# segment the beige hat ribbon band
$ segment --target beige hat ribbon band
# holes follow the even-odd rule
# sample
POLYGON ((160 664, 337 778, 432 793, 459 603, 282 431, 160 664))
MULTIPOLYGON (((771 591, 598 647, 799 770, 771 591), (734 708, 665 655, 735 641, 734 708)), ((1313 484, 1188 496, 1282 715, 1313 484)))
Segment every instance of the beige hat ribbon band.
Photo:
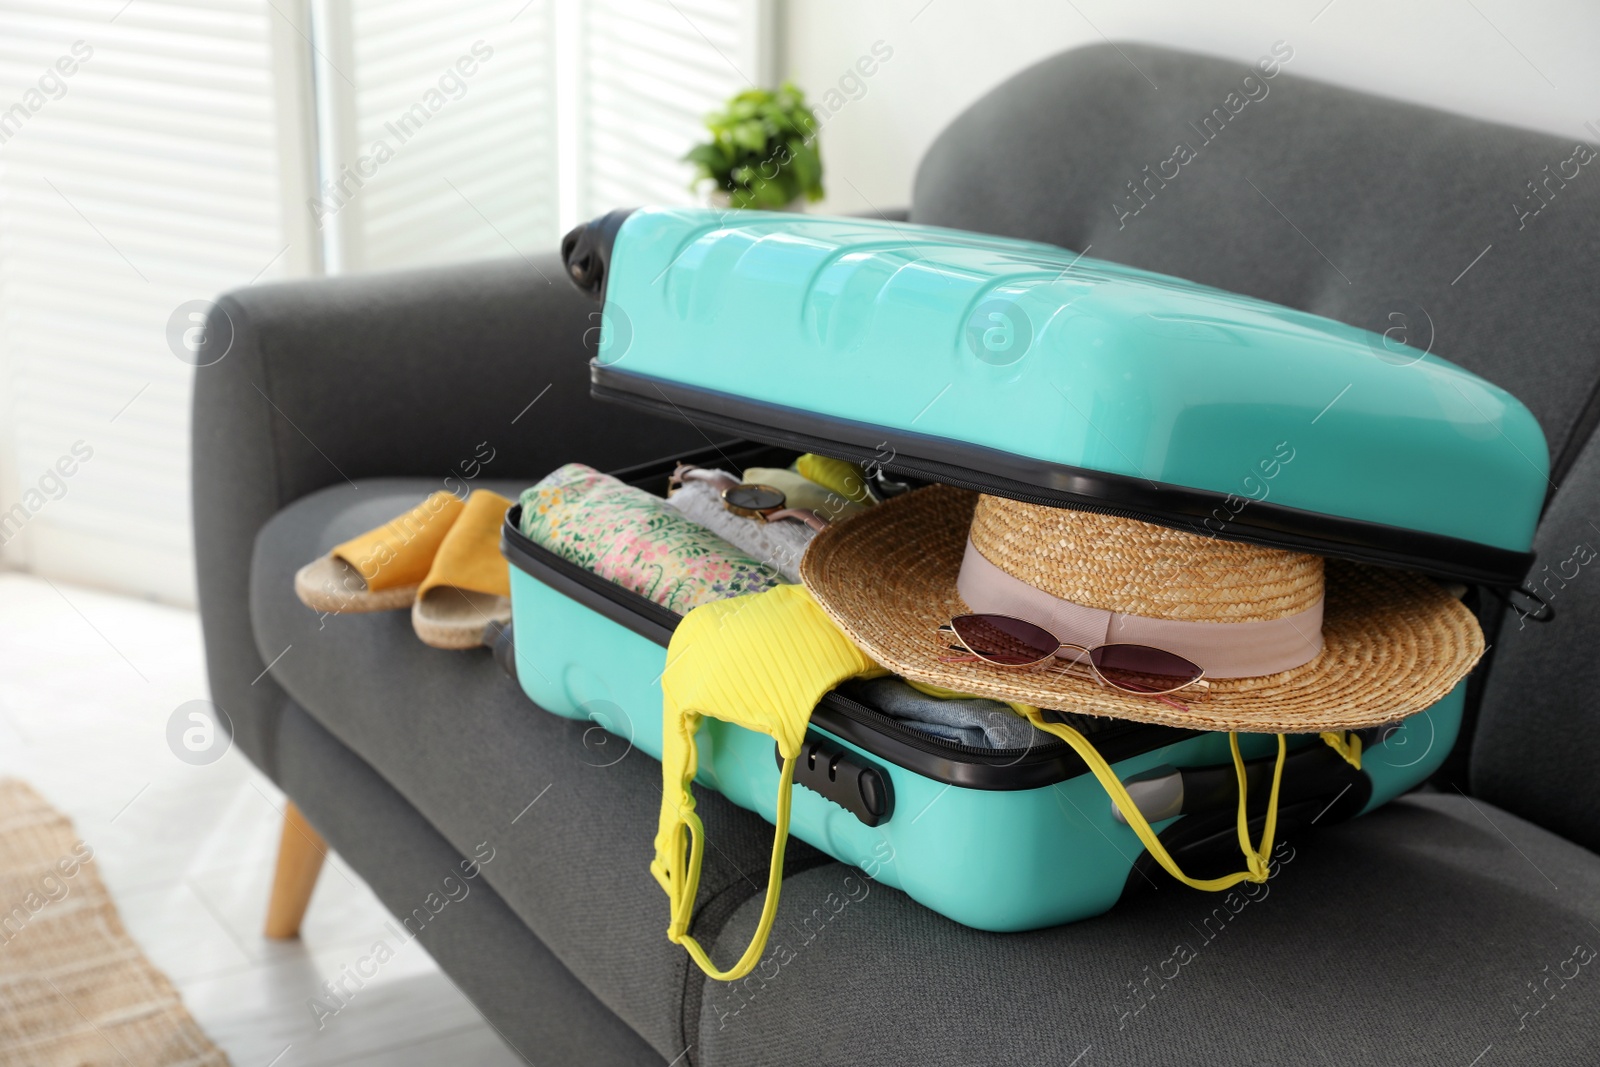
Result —
POLYGON ((1012 615, 1046 628, 1063 642, 1088 647, 1119 643, 1147 645, 1180 655, 1201 666, 1210 678, 1260 677, 1292 669, 1313 660, 1322 649, 1323 598, 1298 613, 1277 619, 1233 623, 1161 619, 1113 612, 1058 598, 1006 572, 984 557, 968 538, 957 584, 959 594, 973 612, 1012 615))

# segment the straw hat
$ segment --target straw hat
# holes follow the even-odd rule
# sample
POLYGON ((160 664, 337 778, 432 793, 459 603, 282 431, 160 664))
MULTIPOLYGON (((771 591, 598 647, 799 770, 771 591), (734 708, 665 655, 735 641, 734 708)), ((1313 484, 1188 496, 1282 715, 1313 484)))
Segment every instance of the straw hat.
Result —
MULTIPOLYGON (((801 576, 817 601, 849 637, 884 666, 911 679, 1000 700, 1204 730, 1300 732, 1358 728, 1393 722, 1439 701, 1468 673, 1484 651, 1483 635, 1471 611, 1435 583, 1417 575, 1200 536, 1124 518, 1023 503, 935 485, 894 499, 819 533, 802 559, 801 576), (1234 662, 1296 662, 1271 674, 1220 678, 1204 658, 1171 641, 1138 640, 1188 657, 1208 670, 1209 695, 1193 700, 1184 692, 1172 694, 1188 711, 1065 673, 940 661, 951 653, 935 631, 953 616, 976 609, 964 602, 957 583, 970 590, 979 570, 1047 602, 1090 608, 1157 633, 1184 633, 1235 648, 1234 662), (1266 661, 1254 635, 1272 632, 1278 645, 1266 661), (1207 624, 1250 624, 1234 630, 1207 624)), ((1068 641, 1078 640, 1037 615, 1029 619, 1068 641)))

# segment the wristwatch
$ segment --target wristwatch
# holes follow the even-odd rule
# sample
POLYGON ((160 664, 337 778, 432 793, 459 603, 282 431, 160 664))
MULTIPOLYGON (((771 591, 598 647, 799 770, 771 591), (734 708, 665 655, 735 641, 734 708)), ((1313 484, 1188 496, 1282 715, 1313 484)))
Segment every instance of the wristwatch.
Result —
POLYGON ((725 508, 732 514, 765 522, 792 520, 803 522, 817 530, 825 528, 828 520, 808 509, 786 507, 786 496, 780 489, 756 483, 742 483, 727 472, 681 466, 674 471, 668 488, 691 481, 708 483, 719 491, 725 508))

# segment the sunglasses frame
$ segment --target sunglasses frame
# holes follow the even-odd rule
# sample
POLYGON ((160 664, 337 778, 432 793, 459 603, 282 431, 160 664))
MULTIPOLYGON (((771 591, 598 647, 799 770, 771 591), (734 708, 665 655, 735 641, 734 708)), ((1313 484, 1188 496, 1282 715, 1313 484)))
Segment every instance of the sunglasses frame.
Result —
MULTIPOLYGON (((1086 668, 1096 681, 1130 695, 1160 698, 1194 687, 1204 690, 1209 690, 1204 668, 1171 651, 1131 642, 1113 642, 1089 647, 1062 641, 1046 628, 1021 618, 996 612, 971 612, 955 616, 939 627, 939 633, 947 633, 954 637, 963 650, 987 665, 1009 669, 1035 669, 1053 660, 1061 659, 1061 650, 1070 649, 1082 653, 1082 657, 1069 662, 1072 667, 1086 668), (1095 650, 1119 646, 1145 648, 1181 659, 1192 664, 1199 673, 1192 679, 1172 688, 1163 690, 1143 690, 1131 689, 1106 676, 1093 661, 1092 655, 1095 650), (955 628, 957 619, 984 617, 1008 619, 1038 628, 1058 643, 1056 648, 1038 659, 1025 663, 1004 663, 994 660, 970 647, 955 628)), ((1063 668, 1052 668, 1068 673, 1074 673, 1063 668)))

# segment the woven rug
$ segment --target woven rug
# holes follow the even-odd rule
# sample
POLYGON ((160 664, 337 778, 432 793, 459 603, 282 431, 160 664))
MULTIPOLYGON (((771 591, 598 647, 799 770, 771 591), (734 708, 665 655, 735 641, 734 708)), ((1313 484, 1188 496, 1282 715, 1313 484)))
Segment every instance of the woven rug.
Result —
POLYGON ((20 780, 0 779, 0 1065, 25 1067, 222 1067, 228 1058, 211 1043, 185 1009, 175 988, 144 956, 124 928, 93 861, 91 847, 78 839, 69 820, 20 780))

